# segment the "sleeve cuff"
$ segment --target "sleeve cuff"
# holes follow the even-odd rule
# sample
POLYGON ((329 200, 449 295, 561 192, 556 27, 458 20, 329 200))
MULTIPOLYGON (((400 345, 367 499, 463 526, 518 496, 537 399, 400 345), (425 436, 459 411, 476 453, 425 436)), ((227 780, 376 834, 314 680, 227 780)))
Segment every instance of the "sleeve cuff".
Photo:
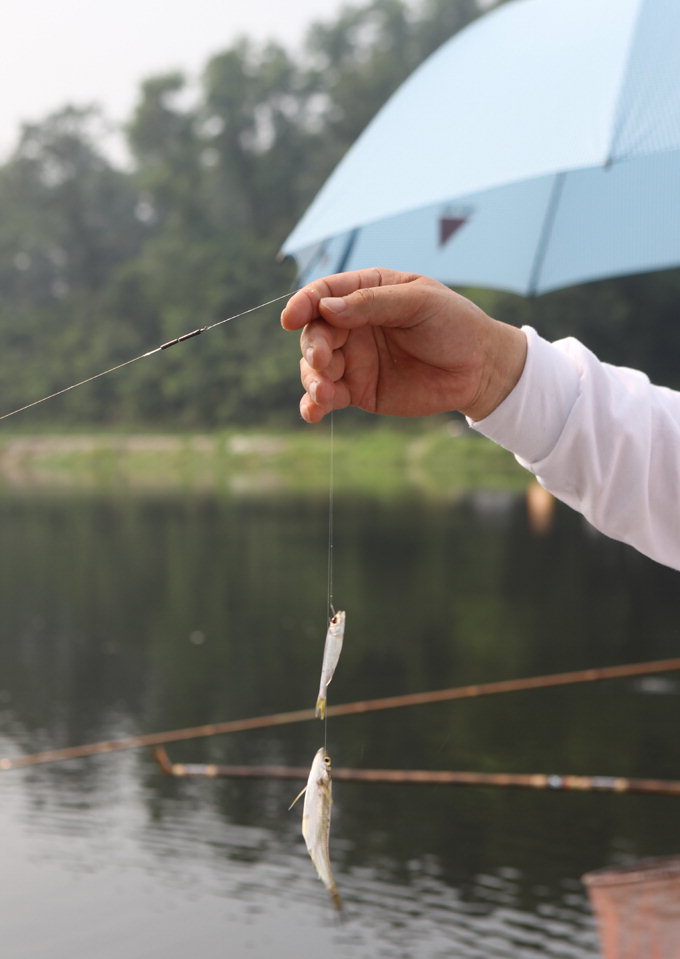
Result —
POLYGON ((524 326, 523 331, 527 338, 527 356, 524 369, 516 386, 506 398, 490 415, 479 421, 467 420, 471 427, 512 452, 527 464, 541 461, 551 452, 559 438, 579 393, 580 375, 578 367, 567 353, 540 337, 533 328, 524 326))

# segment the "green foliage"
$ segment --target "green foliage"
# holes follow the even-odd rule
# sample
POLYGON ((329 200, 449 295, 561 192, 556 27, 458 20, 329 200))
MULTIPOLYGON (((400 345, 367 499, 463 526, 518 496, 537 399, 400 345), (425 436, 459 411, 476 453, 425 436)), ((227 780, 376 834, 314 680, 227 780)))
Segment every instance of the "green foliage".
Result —
POLYGON ((540 334, 552 340, 568 336, 576 336, 605 361, 644 370, 655 382, 680 389, 680 325, 677 320, 680 297, 680 270, 674 269, 601 281, 554 292, 533 300, 528 300, 508 294, 474 291, 473 296, 495 316, 516 325, 527 324, 534 326, 540 334))
MULTIPOLYGON (((294 281, 294 264, 276 262, 279 246, 340 158, 396 87, 439 44, 479 15, 476 0, 374 0, 342 8, 336 19, 311 26, 302 53, 295 56, 275 43, 257 45, 245 38, 207 62, 198 88, 179 72, 153 77, 141 83, 138 102, 126 128, 131 162, 119 167, 104 149, 110 129, 96 107, 68 107, 23 130, 15 151, 0 169, 0 381, 4 410, 16 407, 142 353, 199 326, 207 325, 286 292, 294 281)), ((278 329, 278 308, 271 307, 32 410, 30 424, 202 428, 252 423, 289 424, 297 423, 297 343, 278 329)), ((680 329, 674 321, 680 274, 670 272, 568 290, 531 302, 500 294, 480 293, 486 307, 513 323, 534 323, 546 336, 579 335, 606 359, 642 366, 658 379, 679 386, 677 363, 680 329)))

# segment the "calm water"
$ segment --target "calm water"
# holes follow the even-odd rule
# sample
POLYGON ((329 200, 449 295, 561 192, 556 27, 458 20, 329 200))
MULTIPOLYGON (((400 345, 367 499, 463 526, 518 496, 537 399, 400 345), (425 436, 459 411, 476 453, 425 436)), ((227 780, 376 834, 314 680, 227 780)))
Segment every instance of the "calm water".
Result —
MULTIPOLYGON (((580 876, 589 870, 680 851, 678 799, 495 789, 336 784, 332 848, 339 886, 347 904, 345 921, 336 922, 298 834, 300 810, 286 811, 298 784, 165 779, 147 752, 131 752, 0 774, 0 925, 3 955, 16 959, 135 959, 144 957, 220 959, 475 957, 597 957, 599 943, 580 876)), ((18 497, 0 500, 2 643, 0 647, 0 755, 311 706, 316 695, 326 613, 327 506, 325 501, 18 497)), ((336 501, 335 604, 349 611, 345 650, 328 698, 331 702, 678 655, 678 576, 587 530, 578 516, 559 508, 553 532, 538 538, 529 532, 522 499, 484 494, 453 503, 336 501)), ((329 721, 329 747, 336 765, 680 777, 676 677, 510 695, 329 721)), ((320 723, 171 746, 173 761, 269 762, 308 766, 322 739, 320 723)))

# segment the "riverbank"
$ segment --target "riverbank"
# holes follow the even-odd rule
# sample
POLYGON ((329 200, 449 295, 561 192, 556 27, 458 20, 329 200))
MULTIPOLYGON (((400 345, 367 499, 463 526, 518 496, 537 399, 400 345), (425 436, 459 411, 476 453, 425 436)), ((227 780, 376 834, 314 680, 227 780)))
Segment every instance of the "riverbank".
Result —
MULTIPOLYGON (((5 491, 63 489, 217 492, 239 495, 271 492, 320 493, 328 491, 331 454, 330 431, 327 423, 317 427, 284 431, 245 431, 181 434, 118 434, 102 432, 55 435, 12 435, 0 440, 0 488, 5 491)), ((356 492, 385 496, 399 495, 413 490, 433 495, 451 495, 471 489, 524 489, 529 479, 510 454, 467 430, 458 420, 452 420, 423 431, 386 426, 368 429, 335 425, 333 447, 334 488, 339 492, 356 492)))

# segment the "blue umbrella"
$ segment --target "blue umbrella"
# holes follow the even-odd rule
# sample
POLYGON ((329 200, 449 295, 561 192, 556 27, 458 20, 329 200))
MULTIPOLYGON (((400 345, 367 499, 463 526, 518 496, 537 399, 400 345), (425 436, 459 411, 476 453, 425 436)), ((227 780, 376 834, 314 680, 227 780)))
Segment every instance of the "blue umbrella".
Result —
POLYGON ((301 282, 339 270, 378 265, 428 274, 452 285, 473 285, 533 294, 604 277, 661 269, 680 264, 680 0, 514 0, 480 18, 437 50, 393 95, 342 160, 282 247, 282 252, 296 258, 301 282))

